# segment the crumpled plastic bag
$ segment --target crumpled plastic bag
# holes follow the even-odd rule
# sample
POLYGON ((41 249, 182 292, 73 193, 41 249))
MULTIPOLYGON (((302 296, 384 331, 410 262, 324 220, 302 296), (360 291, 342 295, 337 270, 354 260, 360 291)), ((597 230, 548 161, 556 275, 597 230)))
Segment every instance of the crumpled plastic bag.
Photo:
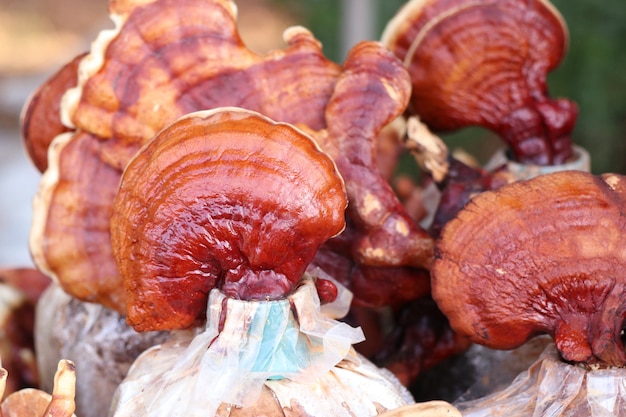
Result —
MULTIPOLYGON (((117 417, 135 417, 214 416, 222 404, 232 404, 238 407, 251 407, 258 401, 262 390, 269 388, 278 402, 285 407, 294 407, 294 402, 311 416, 369 416, 413 402, 412 397, 390 372, 378 369, 356 353, 351 345, 365 339, 361 330, 323 314, 313 279, 307 276, 297 290, 285 299, 273 301, 246 301, 230 299, 216 289, 210 292, 206 328, 200 333, 189 331, 174 332, 170 340, 145 352, 136 360, 116 394, 110 415, 117 417)), ((336 302, 349 303, 345 306, 326 307, 326 311, 337 313, 348 310, 350 299, 343 294, 336 302)))
POLYGON ((462 412, 463 417, 527 416, 532 417, 587 417, 626 417, 626 368, 616 368, 588 370, 581 367, 565 363, 560 358, 553 344, 549 344, 538 359, 527 371, 523 372, 505 389, 482 398, 453 404, 462 412))

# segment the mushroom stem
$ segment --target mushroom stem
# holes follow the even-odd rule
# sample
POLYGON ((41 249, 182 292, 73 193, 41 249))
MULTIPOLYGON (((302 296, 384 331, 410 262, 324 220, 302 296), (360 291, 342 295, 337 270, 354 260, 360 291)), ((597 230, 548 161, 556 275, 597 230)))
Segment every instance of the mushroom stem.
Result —
POLYGON ((442 183, 448 174, 450 167, 450 155, 447 147, 443 141, 436 135, 431 132, 425 124, 421 122, 418 116, 413 116, 408 119, 407 126, 407 135, 405 139, 405 145, 417 162, 424 170, 428 172, 436 183, 442 183))
POLYGON ((75 397, 76 369, 74 363, 69 360, 60 360, 54 380, 54 386, 52 395, 52 399, 45 412, 43 417, 71 417, 75 410, 75 397))
POLYGON ((593 358, 593 353, 587 335, 589 332, 589 322, 584 316, 568 316, 566 320, 561 321, 556 327, 554 337, 556 346, 563 359, 570 362, 583 363, 589 362, 593 358))

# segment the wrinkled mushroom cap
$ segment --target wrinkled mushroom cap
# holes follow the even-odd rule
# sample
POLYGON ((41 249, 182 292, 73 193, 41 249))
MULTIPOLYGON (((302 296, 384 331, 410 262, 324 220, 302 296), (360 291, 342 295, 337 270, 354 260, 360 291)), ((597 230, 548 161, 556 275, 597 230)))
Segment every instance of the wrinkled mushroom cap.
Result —
POLYGON ((178 120, 163 130, 140 151, 124 171, 111 222, 113 251, 124 283, 128 299, 128 321, 138 330, 184 329, 204 314, 210 289, 217 287, 233 298, 250 300, 282 298, 292 290, 320 245, 343 230, 347 199, 343 182, 333 162, 308 135, 287 124, 275 122, 257 113, 237 108, 224 108, 211 111, 193 113, 178 120))
POLYGON ((80 54, 56 72, 30 96, 23 108, 20 120, 22 137, 23 142, 29 156, 35 166, 40 172, 44 172, 48 167, 47 156, 48 148, 55 137, 72 129, 62 124, 60 111, 62 95, 70 88, 75 87, 78 81, 78 67, 85 54, 80 54))
POLYGON ((626 362, 621 333, 626 317, 626 277, 623 272, 626 261, 626 223, 622 212, 626 199, 626 179, 620 175, 610 174, 598 177, 580 171, 564 171, 510 184, 496 191, 482 193, 473 198, 459 214, 445 226, 436 247, 436 259, 431 270, 433 296, 453 328, 478 343, 497 349, 510 349, 519 346, 536 334, 547 333, 554 337, 557 349, 565 360, 579 363, 623 366, 626 362))
MULTIPOLYGON (((74 87, 66 91, 62 99, 61 118, 64 126, 75 130, 56 136, 50 145, 40 147, 49 152, 49 166, 42 179, 34 204, 34 216, 30 239, 30 247, 37 267, 58 282, 66 292, 84 301, 97 302, 121 312, 126 310, 122 281, 111 252, 109 227, 112 203, 124 168, 138 149, 158 131, 181 116, 194 111, 234 105, 258 111, 274 119, 321 129, 325 126, 324 109, 333 89, 340 67, 323 56, 321 45, 307 29, 294 27, 284 31, 285 48, 261 55, 252 52, 242 42, 237 31, 236 8, 233 2, 224 0, 136 1, 110 1, 111 16, 116 28, 103 31, 94 42, 88 55, 80 60, 74 87)), ((47 116, 58 118, 56 111, 47 116)))

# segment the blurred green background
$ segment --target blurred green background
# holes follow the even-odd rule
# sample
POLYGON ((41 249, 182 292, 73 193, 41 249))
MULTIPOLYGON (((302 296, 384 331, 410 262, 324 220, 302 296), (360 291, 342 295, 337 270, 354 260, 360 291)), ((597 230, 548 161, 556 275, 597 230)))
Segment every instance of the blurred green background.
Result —
MULTIPOLYGON (((594 173, 615 172, 626 173, 626 0, 552 0, 554 4, 566 20, 570 33, 570 48, 567 56, 559 68, 549 75, 549 88, 552 96, 568 97, 578 103, 580 112, 573 136, 573 141, 589 150, 592 156, 592 169, 594 173)), ((309 27, 322 42, 327 56, 339 63, 343 59, 340 40, 341 12, 341 0, 271 0, 296 15, 303 24, 309 27)), ((478 128, 472 128, 443 137, 451 147, 462 147, 484 161, 500 143, 491 133, 478 128)), ((400 0, 376 0, 375 5, 375 26, 376 36, 380 35, 385 24, 406 1, 400 0)))

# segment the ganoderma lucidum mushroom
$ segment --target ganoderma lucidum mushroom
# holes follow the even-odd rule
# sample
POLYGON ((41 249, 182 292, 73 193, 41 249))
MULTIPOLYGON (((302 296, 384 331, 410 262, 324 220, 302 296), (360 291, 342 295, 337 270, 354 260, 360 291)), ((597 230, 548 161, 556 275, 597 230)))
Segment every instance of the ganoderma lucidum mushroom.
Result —
POLYGON ((275 123, 257 113, 236 109, 220 109, 213 112, 193 113, 178 120, 156 135, 127 166, 116 198, 111 222, 113 252, 123 278, 128 301, 128 322, 138 331, 183 329, 204 317, 208 294, 212 288, 219 288, 230 298, 246 300, 273 300, 283 298, 293 290, 321 244, 345 228, 344 212, 347 202, 344 185, 331 159, 306 135, 287 124, 275 123))
POLYGON ((117 28, 102 33, 94 43, 91 52, 81 61, 77 86, 66 95, 62 108, 64 122, 73 126, 73 131, 57 137, 50 150, 49 168, 45 173, 36 199, 31 237, 31 251, 38 267, 57 280, 68 293, 82 300, 99 302, 120 312, 126 312, 120 277, 111 254, 109 224, 112 204, 123 168, 140 146, 169 121, 189 112, 228 104, 253 107, 279 120, 304 123, 315 129, 324 127, 323 111, 340 68, 323 57, 320 45, 306 29, 294 28, 286 34, 287 49, 260 56, 248 50, 242 43, 236 30, 235 9, 233 2, 188 0, 184 2, 111 2, 110 9, 117 28))
MULTIPOLYGON (((44 391, 32 388, 25 388, 10 394, 4 398, 0 406, 1 415, 4 417, 22 417, 26 416, 41 417, 75 417, 74 413, 75 405, 74 401, 76 380, 75 375, 75 366, 73 362, 68 360, 60 360, 54 378, 54 388, 51 395, 44 391)), ((3 397, 8 375, 6 369, 0 369, 0 397, 3 397)))
POLYGON ((434 131, 447 131, 472 125, 483 126, 497 133, 511 149, 513 159, 520 162, 547 165, 563 163, 572 155, 571 134, 578 112, 576 104, 566 99, 549 98, 546 80, 548 72, 556 68, 565 55, 568 41, 568 33, 564 20, 548 0, 425 0, 413 0, 405 5, 388 24, 381 39, 406 65, 411 75, 413 90, 409 112, 418 114, 434 131))
MULTIPOLYGON (((111 2, 110 9, 117 28, 101 33, 87 56, 81 60, 77 85, 65 94, 61 108, 63 123, 75 130, 58 136, 50 147, 49 168, 43 176, 36 200, 30 246, 37 266, 58 281, 66 292, 82 300, 99 302, 124 314, 125 300, 109 244, 111 207, 123 169, 136 151, 166 124, 189 112, 227 106, 238 106, 259 112, 275 120, 296 124, 313 132, 330 130, 322 147, 335 157, 333 150, 358 153, 347 157, 349 163, 337 162, 341 169, 371 171, 365 178, 374 182, 349 187, 348 193, 354 202, 355 229, 359 231, 358 249, 351 250, 349 256, 358 256, 358 262, 380 264, 386 262, 393 267, 425 267, 432 257, 432 240, 425 232, 409 222, 403 208, 382 181, 372 158, 374 135, 406 105, 408 78, 396 58, 378 43, 366 42, 353 56, 352 65, 357 66, 360 59, 368 59, 372 66, 366 71, 342 68, 323 57, 320 43, 305 28, 295 27, 285 31, 286 48, 262 56, 248 50, 237 33, 235 4, 226 0, 189 0, 181 1, 155 0, 145 1, 111 2), (387 86, 397 104, 369 122, 371 106, 359 113, 358 96, 371 87, 383 93, 387 86), (359 88, 351 90, 357 97, 335 93, 341 72, 356 73, 347 78, 359 88), (342 106, 352 106, 354 123, 341 119, 342 106), (332 94, 340 98, 327 110, 332 94), (337 121, 334 128, 327 119, 330 115, 337 121), (388 219, 382 226, 371 222, 388 219), (388 68, 395 78, 383 75, 388 68), (388 244, 395 249, 384 252, 388 244)), ((343 173, 359 179, 356 174, 343 173)))
POLYGON ((431 271, 433 296, 455 330, 488 347, 499 349, 513 349, 537 334, 546 333, 554 337, 555 344, 563 360, 586 366, 625 366, 626 360, 622 338, 622 331, 626 318, 626 281, 622 272, 626 260, 623 209, 626 199, 626 178, 616 174, 595 175, 577 171, 564 171, 510 184, 495 191, 489 191, 475 196, 457 216, 445 226, 436 247, 436 258, 431 271))
POLYGON ((69 127, 62 124, 60 111, 62 96, 68 89, 76 86, 78 81, 78 67, 82 59, 87 54, 80 54, 56 72, 37 89, 29 98, 23 109, 21 116, 21 132, 24 145, 31 160, 35 166, 40 172, 44 172, 48 167, 47 156, 49 146, 55 137, 65 132, 72 131, 69 127))
POLYGON ((179 330, 165 344, 153 347, 138 358, 116 394, 111 415, 119 417, 142 415, 259 415, 284 416, 291 410, 309 416, 368 416, 406 404, 410 397, 392 376, 357 358, 350 345, 363 337, 361 332, 321 314, 317 286, 305 271, 321 244, 344 229, 347 198, 344 183, 332 159, 307 134, 286 123, 277 123, 261 114, 238 108, 221 108, 211 111, 191 113, 170 124, 145 145, 125 168, 112 219, 112 245, 128 297, 128 320, 137 330, 166 329, 179 330), (206 329, 200 333, 184 330, 195 322, 202 322, 206 314, 206 329))

